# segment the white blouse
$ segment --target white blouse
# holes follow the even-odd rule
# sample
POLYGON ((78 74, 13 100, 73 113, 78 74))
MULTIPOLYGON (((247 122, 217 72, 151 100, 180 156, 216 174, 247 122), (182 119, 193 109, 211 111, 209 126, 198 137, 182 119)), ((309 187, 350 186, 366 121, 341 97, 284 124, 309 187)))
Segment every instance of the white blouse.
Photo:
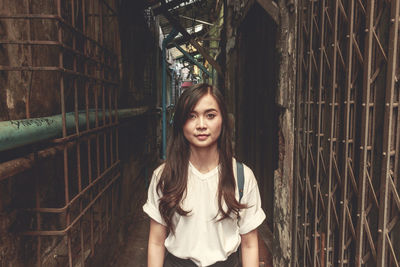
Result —
MULTIPOLYGON (((189 259, 199 266, 208 266, 213 264, 218 261, 223 261, 227 259, 229 255, 235 252, 239 247, 241 240, 241 234, 245 234, 255 229, 262 223, 266 216, 264 212, 261 208, 261 201, 256 179, 251 169, 244 164, 244 181, 243 196, 240 202, 247 204, 248 208, 241 210, 239 220, 232 214, 232 218, 227 218, 221 221, 217 221, 219 217, 215 218, 218 213, 218 181, 219 177, 218 166, 209 172, 204 174, 200 172, 189 162, 187 193, 185 198, 182 202, 182 208, 190 213, 186 216, 174 215, 173 220, 175 227, 175 234, 169 233, 165 241, 165 246, 168 251, 177 257, 184 259, 189 259)), ((143 207, 144 212, 148 214, 151 218, 162 225, 166 225, 162 218, 158 208, 160 198, 156 191, 157 184, 160 178, 164 165, 161 165, 154 171, 149 188, 147 201, 143 207)), ((236 160, 233 158, 234 174, 236 178, 236 160)), ((236 188, 236 199, 239 199, 239 195, 238 188, 236 188)), ((223 209, 226 210, 226 206, 223 202, 223 209)))

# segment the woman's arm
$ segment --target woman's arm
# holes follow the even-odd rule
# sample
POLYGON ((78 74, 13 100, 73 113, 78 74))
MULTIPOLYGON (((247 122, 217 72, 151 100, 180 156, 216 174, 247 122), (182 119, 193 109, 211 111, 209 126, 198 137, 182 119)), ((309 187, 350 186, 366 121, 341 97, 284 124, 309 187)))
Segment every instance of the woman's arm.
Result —
POLYGON ((258 244, 258 240, 257 229, 255 229, 241 236, 241 243, 242 263, 243 267, 258 267, 259 265, 259 257, 258 244))
POLYGON ((161 267, 163 266, 165 250, 164 242, 166 238, 167 228, 161 224, 160 224, 152 219, 150 221, 150 227, 148 247, 148 267, 161 267))

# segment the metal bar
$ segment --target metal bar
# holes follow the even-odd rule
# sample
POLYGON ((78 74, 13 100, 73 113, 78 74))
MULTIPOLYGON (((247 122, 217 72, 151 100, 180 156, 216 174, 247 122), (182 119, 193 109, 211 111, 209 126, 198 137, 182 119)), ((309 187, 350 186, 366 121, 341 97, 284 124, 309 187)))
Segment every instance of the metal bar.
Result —
POLYGON ((320 16, 320 24, 315 26, 316 30, 319 35, 319 48, 318 46, 319 53, 318 76, 318 85, 317 108, 318 106, 316 137, 316 147, 315 154, 316 164, 314 191, 314 200, 315 198, 314 207, 313 236, 314 249, 313 250, 313 266, 317 266, 317 262, 321 262, 320 258, 317 257, 320 253, 321 245, 320 240, 321 236, 320 227, 320 203, 319 198, 320 186, 320 182, 321 168, 320 164, 321 156, 320 158, 321 148, 321 136, 323 127, 322 122, 323 102, 324 86, 323 82, 324 66, 324 62, 325 36, 325 1, 327 0, 323 0, 318 3, 322 6, 319 6, 320 16))
MULTIPOLYGON (((89 115, 89 89, 90 83, 85 79, 85 97, 86 119, 86 130, 88 131, 90 130, 89 115)), ((91 138, 87 140, 87 147, 88 155, 87 153, 88 173, 88 184, 90 185, 92 182, 92 169, 91 142, 91 138)), ((94 256, 94 247, 93 224, 93 209, 89 209, 89 213, 90 229, 89 234, 91 255, 94 256)), ((82 1, 82 31, 84 34, 84 36, 88 36, 88 33, 86 25, 87 16, 86 11, 86 5, 87 1, 82 1)), ((88 39, 85 38, 83 44, 83 53, 86 57, 88 55, 89 43, 88 39)), ((88 76, 88 63, 85 59, 84 64, 84 74, 88 76)), ((93 198, 92 193, 90 190, 89 195, 89 199, 92 200, 93 198)))
MULTIPOLYGON (((33 45, 42 46, 58 46, 65 50, 69 51, 75 55, 78 55, 88 61, 98 64, 102 65, 106 69, 116 70, 116 68, 108 65, 103 64, 100 60, 89 56, 83 53, 79 50, 69 46, 65 44, 61 44, 57 41, 33 40, 28 41, 22 40, 0 40, 0 44, 7 45, 20 45, 35 46, 33 45)), ((12 71, 19 71, 23 70, 34 71, 60 71, 67 72, 72 75, 82 75, 83 77, 87 77, 93 79, 100 79, 93 76, 86 74, 80 74, 80 72, 75 72, 69 69, 61 68, 53 66, 42 66, 38 67, 30 66, 10 66, 0 66, 1 70, 12 71)), ((104 80, 105 82, 108 81, 112 82, 112 80, 104 80)))
POLYGON ((334 128, 339 124, 335 121, 339 118, 336 103, 338 97, 336 96, 338 87, 337 74, 336 70, 338 66, 337 62, 338 50, 338 34, 339 12, 339 5, 338 1, 330 1, 334 3, 333 14, 334 18, 333 27, 333 41, 331 46, 333 47, 332 60, 332 81, 330 85, 331 87, 330 115, 331 125, 330 132, 328 140, 329 144, 329 155, 328 178, 327 206, 326 233, 326 255, 324 263, 326 267, 333 265, 333 259, 332 255, 334 246, 330 242, 334 240, 334 234, 335 226, 338 227, 333 222, 334 214, 333 214, 335 207, 332 203, 335 196, 335 189, 337 186, 334 179, 335 174, 333 170, 334 161, 337 154, 337 135, 338 129, 334 128))
POLYGON ((345 91, 345 116, 344 143, 343 158, 344 158, 341 176, 343 181, 341 187, 342 194, 340 202, 341 205, 340 210, 340 220, 339 252, 338 263, 340 267, 343 267, 345 262, 345 254, 347 247, 345 244, 348 236, 346 212, 348 203, 349 188, 348 187, 348 177, 349 167, 348 160, 350 151, 351 153, 350 144, 351 134, 350 132, 352 119, 351 115, 351 96, 352 82, 353 60, 353 41, 352 41, 354 30, 354 15, 355 5, 354 1, 350 1, 349 15, 347 15, 348 21, 348 30, 347 37, 348 35, 347 52, 348 56, 345 65, 347 66, 345 91))
MULTIPOLYGON (((389 260, 386 256, 388 247, 388 242, 390 242, 388 224, 390 220, 390 196, 391 192, 389 184, 392 181, 391 172, 396 172, 396 169, 392 169, 391 164, 391 160, 394 158, 391 155, 391 148, 393 145, 394 138, 392 136, 393 119, 395 118, 394 109, 393 105, 395 96, 396 70, 398 66, 397 61, 399 18, 399 1, 391 1, 391 20, 389 38, 388 68, 386 78, 385 107, 384 117, 383 144, 383 156, 381 176, 380 197, 378 234, 377 263, 378 267, 389 266, 389 260)), ((397 255, 393 255, 395 259, 397 255)), ((398 209, 397 210, 397 214, 399 214, 398 209)))
POLYGON ((197 66, 210 77, 211 77, 211 75, 205 67, 201 64, 187 52, 178 45, 174 43, 175 47, 190 61, 195 65, 197 66))
POLYGON ((200 54, 202 54, 205 59, 215 68, 218 73, 218 74, 222 74, 222 70, 220 66, 210 54, 195 40, 193 38, 179 22, 176 18, 173 17, 168 11, 164 11, 163 14, 167 20, 171 23, 174 28, 182 34, 184 38, 187 38, 190 43, 191 44, 198 50, 200 54))
MULTIPOLYGON (((37 167, 36 167, 32 169, 34 170, 33 171, 35 182, 35 203, 36 208, 40 208, 40 202, 39 183, 39 179, 37 171, 37 167)), ((42 242, 40 237, 38 237, 37 242, 37 248, 36 255, 37 259, 36 263, 38 267, 42 266, 41 261, 41 255, 40 250, 41 252, 41 246, 42 242)), ((35 212, 36 218, 37 230, 41 231, 41 215, 39 212, 35 212)), ((34 154, 34 158, 37 163, 38 160, 38 154, 36 151, 34 154)))
POLYGON ((375 5, 374 0, 370 0, 368 3, 366 18, 366 23, 367 37, 365 41, 365 48, 364 65, 363 76, 362 117, 361 129, 362 129, 361 135, 360 168, 360 178, 359 189, 360 187, 358 202, 359 207, 358 210, 360 215, 358 221, 356 247, 356 256, 355 260, 356 266, 362 267, 363 262, 363 255, 364 249, 363 245, 364 237, 364 226, 366 222, 366 202, 368 165, 368 150, 366 149, 369 144, 369 134, 370 108, 368 104, 370 103, 371 87, 372 59, 374 20, 374 11, 375 5))
POLYGON ((106 80, 92 76, 86 75, 82 73, 67 69, 58 67, 39 67, 19 66, 0 66, 0 70, 9 71, 57 71, 62 73, 60 74, 66 74, 78 76, 84 78, 95 80, 96 80, 103 83, 110 84, 116 86, 118 85, 118 83, 114 81, 106 80))
POLYGON ((308 228, 310 224, 308 214, 309 210, 308 206, 313 204, 309 193, 307 189, 310 185, 310 172, 309 168, 311 155, 309 149, 311 141, 312 143, 311 134, 312 130, 311 129, 311 99, 312 83, 312 79, 313 41, 313 35, 314 31, 313 28, 314 2, 310 0, 308 24, 309 22, 309 45, 307 53, 308 53, 308 74, 307 83, 306 106, 307 104, 306 113, 306 144, 305 149, 306 153, 305 176, 305 185, 304 220, 303 224, 304 228, 304 234, 303 257, 303 266, 308 266, 308 262, 312 262, 312 257, 309 253, 310 243, 309 241, 311 238, 308 228))
POLYGON ((304 35, 302 26, 304 18, 303 15, 303 1, 298 1, 299 9, 297 21, 298 25, 297 32, 298 30, 298 38, 297 42, 298 52, 296 82, 297 82, 296 87, 295 119, 294 152, 294 174, 295 172, 293 187, 294 196, 292 222, 293 220, 292 237, 292 245, 291 266, 299 267, 299 252, 301 249, 301 237, 298 236, 302 233, 300 225, 301 216, 300 195, 302 192, 301 179, 301 169, 300 165, 302 159, 300 153, 301 147, 304 143, 301 142, 301 138, 302 130, 301 132, 302 115, 304 111, 303 106, 303 77, 304 73, 302 64, 304 59, 304 55, 303 53, 304 47, 303 43, 304 39, 304 35))
MULTIPOLYGON (((75 131, 77 136, 80 137, 79 117, 78 96, 77 79, 75 76, 73 80, 74 94, 74 101, 75 123, 75 131)), ((80 151, 81 141, 79 137, 76 142, 76 155, 78 183, 78 195, 82 190, 82 184, 81 163, 81 155, 80 151)), ((84 238, 82 225, 82 220, 79 221, 80 243, 80 248, 81 256, 80 258, 81 262, 81 266, 84 267, 85 263, 84 252, 84 242, 83 238, 84 238)), ((75 9, 75 0, 71 0, 71 19, 72 25, 75 29, 75 16, 76 18, 75 9)), ((77 73, 77 61, 76 54, 73 54, 73 71, 77 73)), ((73 45, 72 43, 73 50, 76 50, 76 35, 73 35, 72 37, 73 45)), ((79 211, 82 212, 82 198, 79 201, 79 211)))
MULTIPOLYGON (((62 124, 62 133, 63 137, 67 137, 66 120, 65 98, 64 87, 64 76, 65 75, 61 74, 60 79, 60 84, 61 96, 60 103, 61 101, 62 124)), ((66 205, 69 201, 69 186, 68 163, 68 151, 66 146, 64 146, 64 153, 63 157, 64 161, 64 179, 65 201, 66 205)), ((72 258, 71 237, 68 233, 67 237, 67 241, 68 255, 69 266, 72 267, 72 258)), ((60 26, 58 29, 58 39, 59 43, 63 43, 63 30, 60 26)), ((61 50, 59 53, 59 67, 62 69, 64 65, 63 60, 63 53, 61 50)), ((57 0, 57 12, 60 18, 61 16, 61 0, 57 0)), ((70 213, 68 210, 65 217, 66 225, 69 225, 70 221, 70 213)))
MULTIPOLYGON (((116 155, 115 160, 118 161, 119 159, 119 134, 118 129, 117 127, 115 131, 116 155)), ((118 99, 118 88, 116 88, 116 91, 114 97, 114 105, 116 111, 118 107, 117 103, 118 99)), ((115 112, 115 123, 118 124, 119 122, 119 116, 117 112, 115 112)))
POLYGON ((169 34, 162 42, 162 159, 166 159, 166 105, 166 100, 167 96, 166 87, 166 45, 173 40, 173 38, 179 33, 173 28, 171 32, 169 34))
MULTIPOLYGON (((112 88, 109 88, 109 93, 108 97, 109 103, 108 102, 109 108, 109 124, 111 125, 113 124, 112 107, 112 88)), ((114 160, 114 156, 113 141, 113 130, 110 130, 110 149, 110 164, 112 164, 114 160)))
POLYGON ((30 211, 32 211, 46 213, 63 213, 67 212, 70 207, 76 202, 81 200, 84 195, 88 192, 90 193, 90 191, 88 191, 97 185, 98 185, 103 181, 108 174, 112 173, 112 171, 118 167, 119 163, 119 161, 115 161, 112 165, 102 172, 102 174, 97 177, 92 181, 83 189, 77 194, 67 203, 62 207, 58 208, 50 208, 30 209, 30 211))
POLYGON ((67 22, 61 15, 61 14, 54 15, 40 14, 19 14, 9 15, 3 14, 5 15, 0 15, 0 19, 50 19, 54 19, 58 21, 62 24, 59 26, 65 26, 67 27, 75 33, 80 35, 84 38, 97 45, 100 49, 104 50, 114 56, 117 57, 118 55, 114 52, 110 50, 106 47, 102 45, 99 41, 97 41, 75 27, 70 23, 67 22))
MULTIPOLYGON (((27 89, 26 96, 26 106, 25 104, 26 110, 26 118, 30 119, 30 94, 32 83, 33 72, 31 72, 31 78, 30 85, 27 89)), ((31 20, 28 20, 27 23, 27 37, 28 41, 31 41, 31 20)), ((33 60, 32 47, 30 46, 28 46, 28 53, 30 56, 31 61, 31 65, 33 65, 33 60)), ((26 5, 27 13, 30 13, 30 0, 26 0, 26 5)))
POLYGON ((76 217, 72 222, 67 225, 67 227, 62 230, 32 231, 28 231, 21 233, 22 235, 33 236, 57 236, 69 234, 71 230, 80 220, 87 212, 88 210, 92 208, 99 198, 103 196, 103 195, 112 184, 119 178, 121 174, 118 172, 106 185, 86 207, 76 217))
POLYGON ((25 19, 29 20, 34 19, 60 19, 59 15, 51 14, 0 14, 0 19, 25 19))

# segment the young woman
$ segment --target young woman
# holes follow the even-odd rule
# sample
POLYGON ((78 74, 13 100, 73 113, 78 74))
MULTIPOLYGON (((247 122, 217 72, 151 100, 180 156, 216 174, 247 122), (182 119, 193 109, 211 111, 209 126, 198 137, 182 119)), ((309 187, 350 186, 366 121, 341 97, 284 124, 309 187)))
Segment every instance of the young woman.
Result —
POLYGON ((258 251, 257 228, 266 217, 261 207, 260 195, 254 173, 245 165, 243 195, 239 203, 239 192, 236 181, 236 161, 233 157, 231 131, 226 106, 219 91, 208 84, 198 84, 184 91, 179 100, 175 111, 172 136, 170 137, 166 161, 154 171, 148 193, 148 199, 142 209, 151 217, 148 250, 148 267, 224 266, 231 267, 240 266, 238 251, 240 245, 243 267, 259 267, 258 251))

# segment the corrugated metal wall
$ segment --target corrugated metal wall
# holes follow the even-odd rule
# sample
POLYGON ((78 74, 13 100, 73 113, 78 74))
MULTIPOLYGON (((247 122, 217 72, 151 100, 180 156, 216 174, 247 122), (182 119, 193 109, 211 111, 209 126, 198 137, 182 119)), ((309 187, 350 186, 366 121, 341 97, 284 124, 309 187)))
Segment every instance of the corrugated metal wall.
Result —
POLYGON ((298 71, 296 112, 295 183, 295 207, 293 261, 296 266, 399 266, 400 256, 400 197, 399 169, 400 121, 399 108, 400 96, 398 79, 399 71, 398 53, 399 49, 399 0, 303 0, 299 2, 298 47, 298 71))

